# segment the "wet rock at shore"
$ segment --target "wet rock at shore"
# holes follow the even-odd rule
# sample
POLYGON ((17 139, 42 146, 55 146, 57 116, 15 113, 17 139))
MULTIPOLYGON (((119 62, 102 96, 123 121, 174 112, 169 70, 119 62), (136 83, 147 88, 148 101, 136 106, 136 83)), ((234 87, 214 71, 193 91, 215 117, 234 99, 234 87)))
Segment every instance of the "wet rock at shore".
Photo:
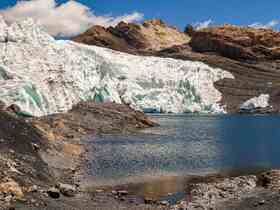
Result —
POLYGON ((74 197, 76 195, 77 191, 76 187, 72 185, 59 183, 57 187, 64 196, 70 197, 74 197))

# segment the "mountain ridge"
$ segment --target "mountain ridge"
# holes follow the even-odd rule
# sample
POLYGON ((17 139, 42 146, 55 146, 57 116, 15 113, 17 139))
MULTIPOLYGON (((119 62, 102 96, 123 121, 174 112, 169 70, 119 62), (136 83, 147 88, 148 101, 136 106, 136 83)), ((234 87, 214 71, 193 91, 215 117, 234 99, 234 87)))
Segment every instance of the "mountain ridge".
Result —
POLYGON ((72 40, 78 42, 91 45, 95 45, 125 52, 133 53, 133 52, 138 50, 149 51, 159 50, 177 45, 180 45, 189 42, 190 38, 187 34, 181 32, 175 27, 169 26, 159 19, 153 19, 151 20, 147 20, 140 24, 120 22, 116 27, 110 27, 106 28, 98 25, 94 26, 89 29, 84 33, 73 38, 72 40))

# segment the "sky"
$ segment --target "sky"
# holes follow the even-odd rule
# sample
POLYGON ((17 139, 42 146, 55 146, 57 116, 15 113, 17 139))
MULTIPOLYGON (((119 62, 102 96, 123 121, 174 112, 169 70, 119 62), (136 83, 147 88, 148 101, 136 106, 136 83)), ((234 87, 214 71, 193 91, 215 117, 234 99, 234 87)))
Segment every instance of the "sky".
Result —
POLYGON ((280 29, 280 4, 279 0, 219 0, 78 0, 74 1, 64 0, 31 0, 27 1, 5 0, 0 0, 0 14, 2 13, 8 22, 11 22, 28 17, 32 17, 43 23, 52 35, 72 36, 82 32, 92 25, 97 24, 106 26, 115 25, 122 20, 129 22, 142 21, 146 19, 159 18, 171 25, 175 25, 182 30, 189 23, 200 27, 204 27, 210 24, 218 25, 225 23, 240 25, 259 27, 273 27, 276 29, 280 29))

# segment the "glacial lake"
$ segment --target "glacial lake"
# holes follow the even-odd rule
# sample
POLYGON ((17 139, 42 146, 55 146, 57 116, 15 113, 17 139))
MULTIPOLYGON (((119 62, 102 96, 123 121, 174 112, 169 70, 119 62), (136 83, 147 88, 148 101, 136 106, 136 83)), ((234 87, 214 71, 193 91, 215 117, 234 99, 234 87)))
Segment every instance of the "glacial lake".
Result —
POLYGON ((92 158, 89 163, 90 174, 94 178, 95 182, 101 185, 111 185, 138 182, 144 182, 158 183, 157 188, 164 187, 160 181, 161 178, 173 188, 168 190, 178 191, 182 184, 179 180, 183 177, 191 175, 201 175, 213 173, 219 173, 222 171, 242 171, 247 172, 280 167, 280 116, 262 115, 255 116, 249 115, 227 115, 209 116, 187 115, 152 115, 151 117, 161 125, 158 127, 150 128, 133 135, 109 135, 94 137, 91 141, 92 158))

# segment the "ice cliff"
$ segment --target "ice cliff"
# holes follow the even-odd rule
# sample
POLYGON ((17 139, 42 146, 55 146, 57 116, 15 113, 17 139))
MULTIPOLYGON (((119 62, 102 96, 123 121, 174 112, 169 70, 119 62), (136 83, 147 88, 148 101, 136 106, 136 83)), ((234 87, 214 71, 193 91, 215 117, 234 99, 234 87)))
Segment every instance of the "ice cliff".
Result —
POLYGON ((200 62, 185 61, 165 58, 136 56, 99 47, 80 44, 64 40, 56 40, 30 19, 7 26, 3 19, 0 19, 0 100, 6 103, 6 105, 16 104, 24 111, 37 116, 66 111, 81 100, 92 100, 100 102, 109 100, 118 103, 126 103, 135 108, 140 109, 154 108, 163 112, 181 113, 186 112, 197 112, 218 113, 225 111, 219 103, 222 95, 214 86, 214 82, 224 78, 234 78, 231 74, 220 69, 210 67, 200 62))

